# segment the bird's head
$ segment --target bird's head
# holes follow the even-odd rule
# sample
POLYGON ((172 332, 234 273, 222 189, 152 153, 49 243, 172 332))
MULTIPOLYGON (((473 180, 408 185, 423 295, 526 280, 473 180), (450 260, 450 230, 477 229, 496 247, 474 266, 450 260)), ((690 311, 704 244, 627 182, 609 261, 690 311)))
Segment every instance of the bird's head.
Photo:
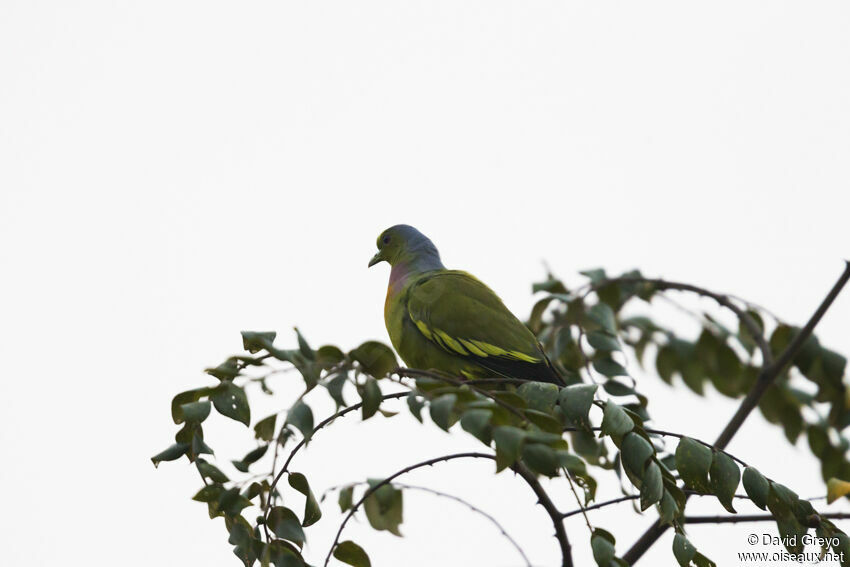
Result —
POLYGON ((385 260, 391 265, 405 264, 411 269, 420 271, 443 268, 437 248, 428 238, 412 226, 402 224, 391 227, 382 232, 377 240, 378 252, 373 256, 368 265, 370 267, 385 260))

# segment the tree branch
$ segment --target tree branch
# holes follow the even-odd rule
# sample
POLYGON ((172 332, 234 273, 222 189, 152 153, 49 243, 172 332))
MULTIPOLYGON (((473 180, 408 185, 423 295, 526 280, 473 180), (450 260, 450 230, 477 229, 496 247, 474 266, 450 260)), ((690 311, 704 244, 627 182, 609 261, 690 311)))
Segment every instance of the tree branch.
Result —
MULTIPOLYGON (((751 515, 712 516, 695 516, 685 517, 684 524, 718 524, 733 523, 752 522, 775 521, 775 517, 770 514, 755 514, 751 515)), ((850 518, 850 513, 842 513, 833 513, 819 514, 818 517, 826 519, 846 519, 850 518)))
POLYGON ((800 332, 796 334, 791 342, 780 355, 776 361, 770 364, 765 364, 754 386, 744 399, 738 409, 720 435, 714 444, 723 449, 736 433, 750 413, 755 407, 761 397, 792 360, 803 344, 811 335, 814 329, 840 292, 850 277, 850 262, 846 262, 844 271, 820 305, 800 332))
MULTIPOLYGON (((493 455, 475 452, 468 452, 448 455, 427 460, 404 468, 369 488, 363 495, 352 507, 344 519, 329 550, 324 562, 324 567, 328 565, 330 558, 337 546, 342 533, 347 523, 368 497, 381 487, 390 483, 396 478, 414 470, 450 460, 465 458, 483 458, 495 460, 493 455)), ((529 485, 538 497, 540 503, 549 514, 555 527, 556 533, 562 552, 562 567, 572 567, 571 548, 558 511, 536 477, 522 463, 517 463, 512 467, 529 485)))
POLYGON ((763 359, 763 365, 771 364, 773 358, 770 348, 757 324, 752 317, 730 300, 728 296, 718 293, 690 284, 678 282, 673 282, 661 279, 654 279, 638 277, 622 277, 604 280, 591 285, 590 291, 595 291, 603 287, 619 283, 649 283, 660 291, 671 290, 688 291, 715 300, 718 304, 731 310, 748 330, 760 351, 763 359))
POLYGON ((466 506, 472 511, 482 516, 491 522, 510 543, 517 551, 521 556, 527 567, 532 567, 531 563, 524 551, 514 539, 510 536, 502 525, 495 517, 460 497, 439 491, 423 486, 410 485, 396 482, 395 486, 407 490, 417 490, 455 501, 466 506))
MULTIPOLYGON (((602 508, 627 501, 639 499, 641 495, 637 494, 632 495, 627 495, 599 503, 566 512, 562 514, 562 518, 567 518, 584 512, 602 508)), ((684 489, 683 491, 685 494, 699 496, 714 496, 713 494, 703 493, 694 490, 684 489)), ((745 499, 749 500, 750 499, 747 495, 739 494, 734 494, 733 498, 745 499)))
POLYGON ((539 503, 542 505, 551 518, 555 531, 555 536, 559 543, 562 554, 562 567, 572 567, 571 545, 568 540, 567 536, 560 513, 534 474, 520 461, 511 467, 517 473, 528 483, 538 498, 539 503))
MULTIPOLYGON (((271 497, 279 481, 288 470, 289 465, 295 455, 306 443, 306 439, 301 439, 292 450, 289 455, 283 466, 274 478, 270 486, 269 493, 270 497, 263 513, 264 520, 263 525, 267 541, 272 541, 268 529, 268 516, 270 508, 271 497)), ((363 402, 361 402, 342 409, 318 424, 313 430, 313 434, 326 426, 337 418, 342 417, 349 413, 362 408, 363 402)), ((408 395, 407 391, 394 393, 383 395, 381 401, 403 397, 408 395)))
MULTIPOLYGON (((726 447, 755 407, 762 396, 792 360, 804 342, 812 333, 815 327, 844 287, 850 277, 850 262, 845 261, 845 269, 830 291, 806 324, 775 361, 767 362, 772 359, 765 358, 765 362, 754 386, 742 401, 738 409, 721 433, 714 445, 721 449, 726 447)), ((633 545, 622 558, 632 566, 652 546, 668 527, 656 521, 633 545)))

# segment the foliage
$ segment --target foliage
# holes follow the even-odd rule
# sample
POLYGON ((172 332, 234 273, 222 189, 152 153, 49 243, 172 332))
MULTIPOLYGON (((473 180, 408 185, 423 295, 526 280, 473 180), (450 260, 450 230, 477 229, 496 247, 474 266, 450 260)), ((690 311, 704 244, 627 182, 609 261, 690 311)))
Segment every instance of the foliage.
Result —
MULTIPOLYGON (((348 352, 330 344, 314 350, 296 328, 296 349, 277 348, 275 332, 242 332, 243 353, 205 371, 219 382, 177 394, 171 404, 172 421, 180 427, 173 444, 152 458, 154 464, 186 457, 197 469, 204 483, 193 499, 206 504, 210 518, 223 517, 234 553, 245 565, 306 566, 302 551, 310 527, 322 518, 322 503, 316 498, 306 473, 288 469, 295 454, 338 417, 359 411, 363 421, 385 411, 384 400, 404 397, 414 418, 424 423, 424 414, 441 430, 463 430, 481 442, 485 452, 442 457, 493 458, 497 473, 507 468, 518 471, 542 500, 556 527, 564 517, 547 500, 535 476, 566 477, 577 489, 582 509, 596 500, 597 475, 613 473, 620 479, 623 493, 638 500, 641 512, 653 508, 660 522, 676 530, 672 553, 679 565, 714 565, 686 535, 686 506, 690 494, 713 495, 731 515, 740 485, 748 499, 773 516, 780 535, 804 534, 813 528, 821 538, 838 537, 846 557, 850 557, 850 539, 806 500, 719 447, 680 434, 651 428, 650 400, 640 392, 629 368, 640 363, 670 385, 682 384, 701 395, 709 384, 728 398, 746 397, 801 331, 754 306, 687 285, 648 279, 633 271, 610 279, 602 269, 583 272, 590 282, 573 290, 552 276, 532 288, 543 295, 533 307, 528 324, 567 383, 565 387, 500 378, 469 382, 425 370, 400 368, 391 348, 371 340, 348 352), (268 380, 286 367, 298 371, 305 390, 286 410, 254 420, 255 447, 230 463, 245 476, 231 479, 208 459, 214 454, 204 437, 203 423, 215 412, 249 427, 253 420, 247 389, 271 395, 268 380), (715 313, 692 313, 700 329, 695 339, 682 336, 641 312, 660 296, 677 289, 710 297, 736 312, 738 328, 725 327, 715 313), (339 411, 318 424, 305 394, 324 389, 339 411), (295 490, 305 498, 304 510, 295 511, 279 503, 282 491, 295 490), (272 472, 256 474, 252 466, 270 453, 274 455, 272 472), (278 461, 278 451, 292 447, 283 467, 278 461), (345 399, 354 393, 359 400, 351 406, 345 399), (673 448, 664 440, 679 439, 673 448)), ((811 334, 795 352, 788 367, 778 369, 757 405, 766 419, 781 428, 791 444, 804 435, 834 499, 850 493, 850 465, 845 454, 850 443, 843 433, 850 423, 845 357, 825 347, 811 334)), ((404 487, 394 481, 383 478, 340 487, 337 504, 349 517, 361 509, 372 528, 401 536, 404 487)), ((588 521, 592 554, 599 566, 627 565, 617 554, 614 535, 588 521)), ((353 541, 338 538, 327 556, 353 566, 370 566, 367 551, 353 541)))

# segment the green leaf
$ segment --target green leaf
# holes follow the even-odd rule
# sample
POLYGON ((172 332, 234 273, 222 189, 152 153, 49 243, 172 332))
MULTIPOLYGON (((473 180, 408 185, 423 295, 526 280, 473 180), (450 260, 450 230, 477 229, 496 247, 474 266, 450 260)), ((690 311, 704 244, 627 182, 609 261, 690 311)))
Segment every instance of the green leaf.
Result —
POLYGON ((545 291, 551 293, 558 293, 565 294, 569 292, 564 285, 562 281, 556 278, 551 274, 547 274, 547 280, 532 284, 532 294, 536 293, 540 291, 545 291))
POLYGON ((249 426, 250 422, 250 407, 244 390, 230 382, 224 382, 216 387, 211 398, 217 411, 221 414, 249 426))
POLYGON ((656 462, 651 460, 646 467, 642 480, 642 484, 640 492, 640 499, 641 511, 645 510, 655 503, 660 502, 664 494, 663 480, 661 470, 659 466, 656 462))
POLYGON ((191 447, 189 454, 190 460, 194 460, 199 454, 214 454, 213 450, 204 442, 203 433, 199 426, 192 438, 191 447))
POLYGON ((595 393, 599 386, 595 384, 577 384, 562 388, 559 394, 558 401, 559 405, 570 422, 577 424, 587 424, 589 421, 589 411, 593 401, 595 393))
POLYGON ((287 412, 286 423, 295 426, 302 434, 305 440, 309 440, 313 434, 314 426, 314 418, 311 408, 303 402, 299 401, 287 412))
POLYGON ((517 394, 521 396, 527 403, 527 407, 533 409, 544 412, 551 411, 558 399, 559 393, 558 386, 551 384, 533 381, 522 383, 517 389, 517 394))
POLYGON ((345 355, 338 347, 331 345, 323 345, 315 352, 317 365, 326 370, 340 363, 345 359, 345 355))
POLYGON ((744 469, 743 478, 743 485, 746 492, 752 502, 762 510, 766 510, 766 504, 769 491, 769 483, 759 471, 752 467, 748 467, 744 469))
POLYGON ((173 420, 175 424, 183 423, 185 420, 183 415, 182 406, 189 403, 198 401, 201 397, 209 394, 213 389, 205 387, 182 392, 176 395, 173 399, 171 405, 171 411, 173 420))
POLYGON ((335 402, 338 408, 343 407, 347 405, 343 395, 343 389, 348 380, 348 374, 345 372, 341 372, 326 383, 326 387, 330 395, 335 402))
MULTIPOLYGON (((744 324, 739 319, 738 334, 738 339, 750 355, 754 351, 756 344, 753 335, 744 324)), ((753 310, 747 310, 746 313, 752 320, 763 336, 764 331, 764 324, 762 318, 759 313, 753 310)))
POLYGON ((612 534, 601 528, 597 528, 593 530, 591 537, 591 546, 594 559, 599 567, 610 567, 611 562, 615 559, 615 540, 612 534))
POLYGON ((413 392, 410 392, 406 398, 407 404, 411 412, 416 419, 421 423, 423 422, 422 418, 421 411, 424 405, 423 399, 413 392))
POLYGON ((581 271, 579 273, 589 278, 593 284, 601 282, 608 278, 604 269, 600 268, 594 269, 589 269, 581 271))
POLYGON ((630 431, 634 428, 634 422, 622 407, 608 400, 605 404, 601 426, 601 434, 610 436, 617 435, 622 435, 630 431))
POLYGON ((274 342, 277 333, 273 331, 267 332, 262 332, 242 331, 241 333, 243 341, 243 348, 253 354, 265 349, 274 342))
POLYGON ((207 478, 216 483, 221 483, 226 482, 229 480, 227 476, 214 465, 200 458, 196 460, 197 468, 202 477, 207 478))
POLYGON ((220 484, 214 484, 205 486, 191 498, 195 501, 207 503, 213 502, 217 503, 224 490, 220 484))
POLYGON ((275 539, 269 544, 265 546, 262 558, 262 567, 268 567, 273 564, 276 567, 305 567, 305 563, 300 553, 288 542, 279 539, 275 539))
POLYGON ((642 436, 633 432, 625 434, 621 444, 621 457, 624 467, 638 478, 643 478, 643 472, 645 463, 654 455, 654 450, 651 444, 642 436))
POLYGON ((827 480, 827 503, 830 504, 840 498, 849 494, 850 494, 850 482, 848 482, 834 477, 827 480))
POLYGON ((787 550, 791 553, 800 553, 803 549, 802 536, 809 530, 799 522, 794 512, 795 508, 799 501, 799 497, 792 491, 779 483, 771 482, 767 502, 767 507, 776 520, 778 530, 787 550))
POLYGON ((334 551, 333 556, 340 561, 349 565, 356 567, 372 567, 369 558, 365 551, 358 545, 352 541, 348 540, 339 544, 334 551))
POLYGON ((209 416, 211 409, 211 405, 209 401, 200 401, 196 402, 192 402, 180 405, 182 416, 185 421, 202 422, 209 416))
POLYGON ((163 461, 172 461, 177 459, 184 455, 189 448, 189 444, 185 443, 176 443, 151 458, 152 461, 155 467, 158 467, 158 464, 163 461))
POLYGON ((432 420, 442 429, 447 431, 454 422, 452 419, 452 411, 457 400, 456 394, 444 394, 431 401, 429 409, 432 420))
POLYGON ((368 376, 360 392, 363 404, 361 408, 362 414, 362 419, 365 420, 373 416, 378 411, 382 398, 382 394, 379 385, 374 377, 368 376))
POLYGON ((660 504, 659 520, 661 524, 673 525, 673 521, 679 516, 680 511, 675 499, 668 490, 664 490, 660 504))
POLYGON ((288 508, 281 506, 276 506, 270 510, 268 518, 268 526, 278 537, 293 542, 301 548, 305 541, 305 535, 301 525, 295 513, 288 508))
POLYGON ((271 441, 274 436, 277 414, 273 414, 256 423, 254 427, 255 434, 255 438, 265 441, 271 441))
POLYGON ((681 567, 689 567, 696 553, 696 549, 683 534, 676 533, 674 537, 673 546, 673 552, 677 561, 681 567))
POLYGON ((526 443, 522 450, 522 460, 533 472, 551 477, 556 477, 559 473, 559 461, 557 453, 551 447, 536 443, 526 443))
POLYGON ((338 502, 341 512, 344 512, 350 509, 353 505, 353 495, 354 485, 349 485, 342 488, 339 493, 338 502))
POLYGON ((726 510, 732 513, 736 513, 732 503, 734 495, 739 483, 741 474, 737 464, 726 454, 717 450, 713 455, 713 459, 710 469, 710 486, 712 491, 717 497, 726 510))
POLYGON ((250 501, 239 493, 239 489, 234 487, 223 491, 219 497, 218 502, 218 510, 231 517, 234 517, 239 515, 242 509, 252 505, 250 501))
POLYGON ((303 494, 306 499, 304 515, 304 519, 302 523, 302 527, 307 527, 316 523, 321 518, 322 514, 319 504, 311 490, 308 482, 305 476, 300 473, 295 472, 289 474, 288 481, 293 488, 303 494))
MULTIPOLYGON (((363 506, 371 526, 378 531, 385 530, 397 536, 402 536, 399 527, 403 520, 403 498, 402 491, 389 484, 384 484, 372 492, 365 500, 363 506)), ((369 478, 368 482, 371 488, 378 485, 381 481, 369 478)))
POLYGON ((247 473, 249 470, 249 466, 264 456, 268 449, 268 444, 264 444, 251 451, 243 457, 243 459, 239 461, 231 461, 234 467, 241 472, 247 473))
POLYGON ((628 371, 619 363, 608 357, 598 359, 593 361, 593 366, 596 371, 608 377, 623 376, 628 376, 628 371))
POLYGON ((656 370, 660 378, 669 384, 672 383, 672 378, 677 368, 678 358, 674 349, 670 345, 666 345, 659 348, 655 360, 656 370))
POLYGON ((398 366, 396 357, 391 348, 381 342, 368 340, 349 353, 352 359, 359 362, 364 372, 375 378, 382 378, 392 371, 398 366))
POLYGON ((487 445, 491 443, 490 422, 493 412, 488 409, 479 408, 475 409, 470 409, 464 412, 460 420, 461 426, 464 430, 473 435, 487 445))
POLYGON ((311 348, 304 337, 302 335, 296 326, 294 329, 296 333, 300 352, 306 359, 311 361, 315 360, 315 352, 311 348))
POLYGON ((708 493, 712 491, 708 479, 708 474, 712 464, 712 450, 688 437, 683 437, 680 441, 676 450, 676 466, 682 480, 688 487, 703 493, 708 493))
POLYGON ((588 311, 588 317, 610 335, 615 336, 617 332, 615 316, 614 312, 608 304, 600 302, 591 307, 588 311))
POLYGON ((526 434, 524 430, 511 426, 499 426, 494 428, 493 433, 493 437, 496 447, 496 453, 497 471, 500 471, 506 467, 511 465, 519 459, 524 439, 526 434))
POLYGON ((221 381, 231 381, 236 377, 240 375, 240 370, 236 359, 231 358, 216 367, 204 369, 206 373, 215 377, 221 381))
POLYGON ((619 341, 616 337, 604 332, 596 331, 591 331, 587 336, 588 341, 591 346, 598 351, 618 351, 622 350, 619 341))

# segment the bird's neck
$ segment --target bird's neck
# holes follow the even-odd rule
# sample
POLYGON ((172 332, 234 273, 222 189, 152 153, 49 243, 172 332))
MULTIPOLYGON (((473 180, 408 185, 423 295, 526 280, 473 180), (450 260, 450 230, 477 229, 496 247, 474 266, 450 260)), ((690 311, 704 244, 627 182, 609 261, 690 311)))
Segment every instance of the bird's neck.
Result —
POLYGON ((409 278, 424 272, 440 269, 445 269, 438 256, 419 256, 410 260, 398 261, 393 266, 390 275, 388 290, 388 295, 393 295, 403 289, 409 278))

